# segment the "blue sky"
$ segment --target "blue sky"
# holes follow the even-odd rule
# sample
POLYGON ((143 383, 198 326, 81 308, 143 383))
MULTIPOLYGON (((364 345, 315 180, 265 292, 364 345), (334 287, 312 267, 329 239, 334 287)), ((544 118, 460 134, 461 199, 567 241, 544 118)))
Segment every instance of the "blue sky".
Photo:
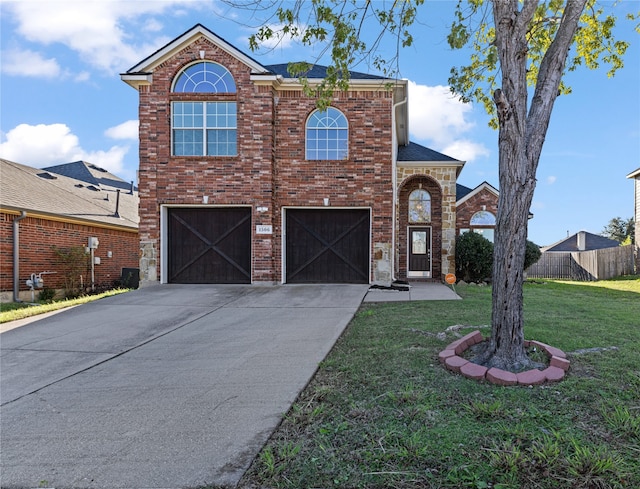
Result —
MULTIPOLYGON (((120 80, 120 74, 199 22, 263 64, 316 59, 321 51, 285 41, 273 49, 250 53, 247 40, 257 26, 271 22, 263 13, 237 10, 213 0, 75 0, 0 0, 0 157, 38 168, 82 159, 106 168, 126 180, 134 180, 138 162, 137 129, 137 92, 120 80)), ((605 69, 570 73, 566 79, 574 92, 557 100, 538 170, 538 182, 531 211, 535 214, 529 225, 529 238, 540 245, 548 245, 582 229, 599 234, 612 217, 630 218, 633 214, 633 185, 626 175, 640 166, 640 37, 623 13, 640 10, 640 1, 624 0, 615 9, 619 18, 618 36, 632 42, 625 58, 625 68, 608 80, 605 69)), ((472 188, 485 181, 498 187, 497 132, 487 128, 488 117, 480 106, 460 103, 448 93, 447 82, 451 66, 464 64, 468 53, 450 51, 444 38, 451 23, 455 0, 427 0, 413 31, 414 45, 400 52, 401 77, 410 80, 410 133, 413 141, 467 162, 458 182, 472 188)), ((363 64, 354 70, 374 72, 363 64)), ((613 2, 603 2, 609 9, 613 2)))

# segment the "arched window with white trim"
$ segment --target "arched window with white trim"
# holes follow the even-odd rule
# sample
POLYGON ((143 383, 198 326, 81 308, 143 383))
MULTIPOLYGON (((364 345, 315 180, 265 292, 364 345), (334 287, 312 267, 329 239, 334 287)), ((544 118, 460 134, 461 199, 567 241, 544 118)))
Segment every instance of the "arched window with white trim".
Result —
POLYGON ((345 160, 348 156, 348 121, 344 114, 339 110, 333 107, 329 107, 325 110, 315 110, 309 117, 306 124, 306 160, 345 160))

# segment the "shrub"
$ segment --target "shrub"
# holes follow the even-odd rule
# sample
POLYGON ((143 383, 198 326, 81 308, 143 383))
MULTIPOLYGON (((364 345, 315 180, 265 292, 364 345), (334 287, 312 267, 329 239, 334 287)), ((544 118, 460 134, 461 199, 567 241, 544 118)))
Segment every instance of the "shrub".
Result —
POLYGON ((537 262, 540 258, 542 253, 541 252, 540 247, 531 241, 527 240, 526 245, 525 258, 525 262, 524 266, 525 270, 537 262))
POLYGON ((479 234, 474 232, 467 232, 456 237, 456 275, 462 280, 469 282, 479 282, 491 277, 493 258, 493 245, 490 241, 479 234))

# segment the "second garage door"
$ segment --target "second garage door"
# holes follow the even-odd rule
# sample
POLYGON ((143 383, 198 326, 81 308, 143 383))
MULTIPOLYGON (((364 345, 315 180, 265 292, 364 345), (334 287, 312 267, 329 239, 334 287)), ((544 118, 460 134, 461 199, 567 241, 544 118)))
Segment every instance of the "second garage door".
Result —
POLYGON ((287 209, 286 214, 286 261, 285 266, 287 283, 369 283, 370 247, 370 213, 368 209, 287 209))
POLYGON ((251 212, 250 208, 168 208, 168 283, 251 283, 251 212))

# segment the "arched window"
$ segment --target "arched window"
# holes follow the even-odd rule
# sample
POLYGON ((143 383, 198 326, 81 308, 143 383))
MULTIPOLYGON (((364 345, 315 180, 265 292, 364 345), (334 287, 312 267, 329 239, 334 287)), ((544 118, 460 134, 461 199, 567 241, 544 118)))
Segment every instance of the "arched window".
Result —
POLYGON ((424 222, 431 222, 431 197, 428 191, 421 189, 416 189, 410 193, 408 202, 409 222, 413 223, 424 222))
POLYGON ((485 210, 477 211, 471 218, 470 223, 471 226, 496 226, 496 219, 494 215, 490 212, 485 210))
POLYGON ((473 214, 470 220, 470 229, 465 228, 460 230, 460 234, 471 231, 478 233, 490 241, 494 243, 494 237, 496 221, 496 218, 494 214, 484 209, 473 214))
MULTIPOLYGON (((237 156, 237 105, 235 100, 213 101, 196 100, 172 102, 172 155, 177 156, 237 156)), ((173 92, 190 93, 236 93, 236 85, 230 72, 223 66, 213 62, 203 61, 186 67, 176 77, 173 88, 173 92)))
POLYGON ((348 156, 348 121, 342 112, 337 109, 329 106, 327 109, 322 111, 318 110, 314 111, 309 117, 306 124, 306 160, 345 160, 348 156))
POLYGON ((186 93, 236 93, 236 88, 234 80, 230 72, 224 66, 212 62, 204 61, 186 67, 176 78, 174 83, 173 92, 186 93))

